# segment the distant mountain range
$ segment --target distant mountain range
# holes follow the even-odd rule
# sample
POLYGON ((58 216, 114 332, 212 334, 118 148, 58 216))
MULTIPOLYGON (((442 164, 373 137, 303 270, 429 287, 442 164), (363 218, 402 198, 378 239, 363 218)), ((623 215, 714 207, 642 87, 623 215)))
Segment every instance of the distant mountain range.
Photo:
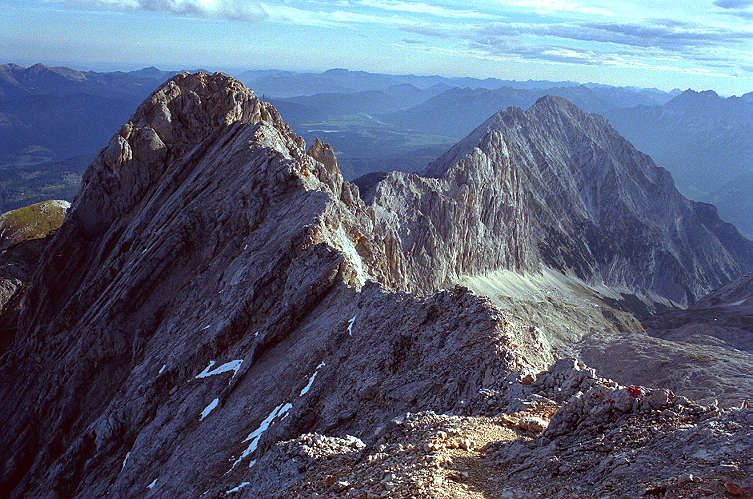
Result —
MULTIPOLYGON (((525 109, 545 95, 564 97, 584 110, 606 116, 619 132, 671 172, 680 191, 691 198, 716 204, 723 218, 736 224, 747 236, 753 236, 751 209, 753 192, 753 92, 740 97, 723 98, 712 92, 683 92, 567 82, 525 81, 382 74, 334 69, 319 74, 269 70, 248 71, 237 75, 261 97, 273 103, 307 141, 320 136, 335 147, 344 176, 353 179, 372 172, 392 170, 418 171, 500 109, 515 106, 525 109)), ((109 135, 119 127, 132 109, 173 73, 152 67, 130 72, 97 73, 37 65, 26 68, 10 64, 0 68, 0 211, 51 198, 70 199, 78 187, 81 173, 109 135)))
POLYGON ((458 139, 464 136, 497 111, 510 106, 526 109, 543 96, 548 95, 563 97, 578 105, 583 110, 602 114, 616 108, 626 108, 642 105, 659 105, 671 99, 671 94, 648 90, 599 86, 574 85, 532 89, 517 88, 507 86, 494 89, 474 88, 452 88, 414 107, 382 116, 384 120, 403 128, 435 133, 458 139))
POLYGON ((463 87, 492 89, 507 86, 525 89, 537 89, 578 85, 572 82, 530 81, 503 80, 494 78, 480 79, 467 77, 451 78, 439 76, 397 75, 378 74, 360 71, 352 71, 345 69, 333 69, 320 73, 306 73, 270 70, 247 71, 237 76, 258 93, 281 98, 322 93, 350 93, 386 89, 393 86, 407 84, 423 89, 432 87, 443 86, 447 89, 453 87, 463 87))
POLYGON ((104 73, 84 72, 62 67, 49 67, 39 64, 26 68, 12 64, 0 66, 0 211, 51 198, 70 199, 79 187, 82 172, 106 140, 128 117, 131 111, 159 85, 173 74, 149 67, 138 71, 104 73))

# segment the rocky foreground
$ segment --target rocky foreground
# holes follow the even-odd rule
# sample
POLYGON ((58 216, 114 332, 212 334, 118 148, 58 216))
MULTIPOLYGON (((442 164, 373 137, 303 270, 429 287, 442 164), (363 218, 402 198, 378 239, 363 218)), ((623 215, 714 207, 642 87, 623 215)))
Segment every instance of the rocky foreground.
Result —
MULTIPOLYGON (((698 379, 679 380, 675 391, 628 381, 646 373, 616 360, 620 380, 604 379, 579 361, 557 359, 595 347, 655 341, 634 313, 690 302, 753 267, 753 246, 706 207, 679 196, 667 175, 613 132, 603 120, 583 114, 561 100, 545 99, 528 113, 511 109, 473 136, 431 168, 432 177, 390 174, 374 186, 367 205, 355 184, 343 181, 332 148, 318 141, 308 148, 273 108, 231 77, 200 73, 175 77, 143 103, 92 164, 65 221, 44 250, 12 322, 13 337, 2 358, 0 382, 3 457, 0 489, 12 497, 186 497, 395 496, 582 497, 750 495, 753 490, 753 410, 739 407, 750 384, 725 394, 712 384, 702 396, 725 398, 722 403, 695 403, 682 396, 698 379), (639 200, 648 198, 682 220, 643 213, 639 200), (568 176, 581 163, 594 171, 568 176), (621 219, 614 206, 630 208, 621 219), (516 275, 495 280, 496 271, 516 275)), ((751 354, 741 350, 739 363, 729 364, 722 381, 727 384, 751 354)), ((672 357, 686 344, 661 338, 661 351, 672 357)), ((707 369, 684 359, 683 368, 707 369)), ((671 362, 656 373, 672 372, 671 362)))
POLYGON ((432 412, 408 413, 392 420, 368 445, 354 437, 339 438, 310 433, 276 444, 263 457, 249 479, 230 493, 253 490, 262 495, 279 496, 412 497, 706 497, 747 495, 752 463, 750 441, 753 436, 753 411, 722 411, 717 407, 702 406, 664 390, 620 386, 578 363, 563 359, 528 385, 511 384, 505 392, 488 392, 459 415, 443 415, 432 412))

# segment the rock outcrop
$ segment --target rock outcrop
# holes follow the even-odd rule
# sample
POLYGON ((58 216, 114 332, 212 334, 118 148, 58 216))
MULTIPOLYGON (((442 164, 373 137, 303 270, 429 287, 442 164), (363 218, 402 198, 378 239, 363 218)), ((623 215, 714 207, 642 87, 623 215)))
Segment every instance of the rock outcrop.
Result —
POLYGON ((18 314, 23 296, 47 242, 63 222, 69 203, 62 201, 47 201, 10 211, 0 215, 0 353, 13 341, 17 326, 18 314))
MULTIPOLYGON (((573 417, 579 386, 622 403, 624 389, 577 364, 537 377, 556 357, 545 331, 490 299, 453 284, 460 274, 505 268, 523 270, 562 263, 562 269, 615 280, 634 263, 627 252, 614 251, 623 269, 610 274, 581 239, 540 239, 547 217, 531 209, 530 187, 504 134, 489 132, 490 148, 472 150, 483 162, 461 160, 439 179, 389 175, 376 186, 373 204, 365 205, 356 186, 342 180, 332 148, 318 141, 308 148, 271 107, 234 79, 218 74, 177 75, 145 101, 94 161, 63 224, 46 247, 20 310, 18 336, 1 359, 0 415, 6 423, 0 443, 7 450, 0 471, 0 490, 11 496, 164 497, 241 494, 247 497, 353 493, 376 484, 352 485, 326 471, 335 463, 367 481, 401 441, 419 441, 453 419, 452 450, 469 464, 452 475, 459 480, 478 476, 481 464, 500 467, 507 450, 484 462, 468 434, 485 435, 488 444, 539 434, 577 440, 580 422, 573 417)), ((693 272, 681 267, 682 293, 659 282, 659 270, 623 284, 678 301, 692 298, 703 288, 746 265, 746 260, 707 233, 699 241, 710 246, 690 251, 707 278, 692 286, 693 272), (723 251, 714 263, 697 255, 711 250, 723 251)), ((451 435, 423 442, 415 461, 379 479, 380 494, 399 493, 402 482, 429 495, 446 485, 444 473, 437 482, 435 453, 451 435)), ((725 430, 740 453, 751 455, 748 429, 727 425, 725 430)), ((605 425, 634 424, 649 431, 650 423, 610 409, 605 425)), ((748 416, 714 408, 712 416, 736 422, 748 416)), ((664 392, 644 390, 651 408, 664 392)), ((669 244, 662 240, 649 245, 648 256, 669 244)), ((654 451, 637 446, 634 454, 650 459, 654 451)), ((658 472, 645 480, 649 486, 667 478, 658 472)), ((590 404, 576 414, 585 421, 593 411, 590 404)), ((697 429, 706 408, 697 417, 686 422, 697 429)), ((714 444, 710 438, 699 444, 699 452, 714 444)), ((526 462, 525 450, 515 451, 517 461, 526 462)), ((610 467, 599 477, 621 476, 610 467)), ((614 316, 614 324, 629 324, 629 320, 614 316)), ((749 463, 741 461, 737 469, 750 471, 749 463)), ((735 487, 751 487, 735 477, 735 487)))

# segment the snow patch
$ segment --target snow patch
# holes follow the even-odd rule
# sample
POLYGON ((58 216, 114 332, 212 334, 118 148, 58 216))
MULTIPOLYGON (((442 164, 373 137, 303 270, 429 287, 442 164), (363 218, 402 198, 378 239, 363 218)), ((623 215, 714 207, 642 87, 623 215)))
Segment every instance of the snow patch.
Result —
POLYGON ((200 373, 196 377, 196 379, 201 379, 216 375, 225 373, 233 370, 233 378, 237 373, 240 368, 243 361, 242 359, 232 360, 234 361, 227 362, 212 370, 210 369, 217 363, 213 360, 210 360, 208 366, 200 373))
POLYGON ((225 494, 228 495, 235 493, 250 485, 250 482, 242 482, 242 483, 235 487, 226 491, 225 494))
POLYGON ((163 365, 160 369, 158 373, 158 375, 160 375, 164 372, 166 368, 166 364, 163 364, 163 365))
MULTIPOLYGON (((260 424, 258 428, 251 432, 241 443, 250 442, 246 448, 233 463, 230 469, 225 473, 230 473, 242 461, 256 451, 260 440, 263 435, 278 417, 281 420, 287 417, 290 411, 293 407, 293 404, 289 402, 284 402, 275 407, 260 424)), ((310 376, 306 385, 299 394, 299 397, 306 395, 310 390, 320 369, 327 365, 322 361, 316 368, 313 374, 310 376)), ((247 467, 251 468, 256 464, 256 460, 252 459, 247 467)), ((211 368, 212 364, 211 362, 207 369, 211 368)))
POLYGON ((129 458, 130 454, 130 450, 129 452, 127 452, 121 466, 121 472, 125 467, 129 458))
POLYGON ((303 388, 299 394, 301 397, 307 394, 310 390, 315 380, 319 370, 326 365, 323 361, 317 367, 309 379, 307 385, 303 388))
POLYGON ((201 413, 199 420, 200 421, 201 421, 207 417, 217 406, 219 402, 219 398, 216 398, 205 407, 201 413))
POLYGON ((356 315, 354 315, 348 322, 348 329, 347 327, 348 335, 351 336, 352 336, 352 329, 356 319, 356 315))
POLYGON ((747 301, 747 298, 746 298, 735 302, 727 304, 726 306, 730 307, 734 307, 742 305, 747 301))
MULTIPOLYGON (((258 428, 251 432, 243 441, 244 443, 250 441, 250 443, 240 456, 236 460, 231 467, 231 471, 244 459, 255 451, 258 446, 259 441, 261 437, 268 429, 274 420, 287 414, 292 407, 292 404, 288 403, 284 403, 275 407, 261 423, 258 428)), ((256 461, 252 461, 249 465, 250 468, 256 461)))
POLYGON ((50 207, 51 206, 58 207, 67 210, 71 207, 71 205, 68 201, 62 200, 53 200, 49 202, 50 207))
POLYGON ((157 479, 154 479, 148 486, 147 484, 147 489, 153 489, 155 486, 157 482, 157 479))

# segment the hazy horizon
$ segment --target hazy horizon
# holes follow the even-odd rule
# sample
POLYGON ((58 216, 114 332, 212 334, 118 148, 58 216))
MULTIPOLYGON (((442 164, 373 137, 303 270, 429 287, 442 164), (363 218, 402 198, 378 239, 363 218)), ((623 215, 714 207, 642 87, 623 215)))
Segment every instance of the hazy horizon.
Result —
POLYGON ((378 73, 531 80, 567 81, 670 90, 677 88, 712 89, 723 95, 741 95, 753 91, 753 0, 696 0, 679 5, 675 2, 641 0, 620 6, 604 0, 524 0, 476 2, 472 7, 455 1, 421 2, 402 0, 285 1, 195 0, 9 0, 0 23, 0 39, 4 60, 28 65, 37 62, 93 70, 136 69, 140 67, 220 69, 227 72, 264 68, 317 73, 334 67, 378 73))
POLYGON ((303 74, 320 74, 334 70, 340 70, 397 76, 437 77, 448 79, 459 78, 472 78, 480 81, 488 79, 496 79, 500 81, 531 82, 535 81, 557 83, 571 83, 575 85, 599 85, 612 86, 616 88, 633 88, 643 90, 654 90, 669 93, 690 90, 700 92, 712 90, 722 97, 738 97, 748 93, 753 92, 753 88, 732 94, 718 91, 712 88, 679 86, 671 88, 660 88, 653 86, 622 85, 590 81, 564 80, 543 80, 516 78, 512 75, 508 78, 485 76, 453 75, 430 73, 387 73, 365 70, 335 67, 303 69, 266 67, 260 68, 233 68, 190 66, 174 67, 167 65, 140 63, 127 64, 121 65, 109 63, 94 63, 78 65, 72 61, 35 61, 11 60, 0 63, 1 64, 13 64, 27 68, 37 64, 41 64, 49 68, 62 67, 83 72, 89 71, 98 73, 119 72, 130 72, 153 68, 166 72, 198 71, 219 72, 238 78, 242 73, 250 71, 276 71, 303 74))

